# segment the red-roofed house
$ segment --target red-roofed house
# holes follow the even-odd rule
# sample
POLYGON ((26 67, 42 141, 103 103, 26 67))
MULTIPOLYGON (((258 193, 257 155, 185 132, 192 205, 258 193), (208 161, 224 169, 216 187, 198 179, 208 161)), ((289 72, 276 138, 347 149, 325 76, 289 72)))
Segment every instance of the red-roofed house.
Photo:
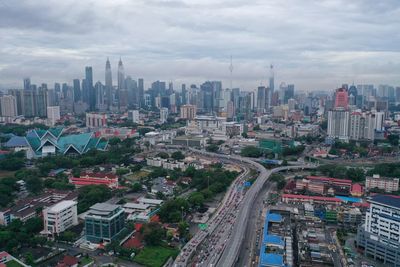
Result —
POLYGON ((358 184, 360 183, 356 183, 352 185, 351 190, 351 195, 355 197, 361 197, 363 194, 363 189, 362 185, 358 184))
POLYGON ((68 255, 66 255, 62 260, 62 261, 57 264, 57 267, 77 267, 79 263, 79 260, 75 257, 68 255))
POLYGON ((118 181, 118 177, 116 174, 110 173, 104 173, 100 172, 98 173, 82 172, 79 177, 75 177, 71 176, 69 180, 69 181, 77 187, 79 187, 89 185, 105 185, 109 187, 110 188, 118 188, 119 186, 118 181))

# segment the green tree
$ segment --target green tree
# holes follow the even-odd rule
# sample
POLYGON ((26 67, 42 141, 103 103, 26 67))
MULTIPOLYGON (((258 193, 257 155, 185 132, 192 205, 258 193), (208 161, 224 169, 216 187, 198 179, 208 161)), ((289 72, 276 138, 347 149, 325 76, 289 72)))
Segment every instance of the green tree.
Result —
POLYGON ((139 182, 135 182, 132 186, 131 188, 133 192, 138 192, 142 190, 142 186, 139 182))
POLYGON ((183 160, 185 157, 181 151, 176 151, 172 153, 171 158, 175 159, 176 160, 183 160))
POLYGON ((263 153, 262 150, 254 146, 245 146, 241 151, 241 156, 248 157, 252 157, 256 158, 261 157, 263 153))
POLYGON ((191 194, 188 199, 189 203, 193 206, 201 207, 203 205, 204 201, 204 197, 202 193, 198 192, 195 192, 191 194))
POLYGON ((144 224, 142 228, 141 227, 141 232, 146 243, 146 244, 151 245, 156 245, 160 244, 163 239, 164 239, 166 234, 160 223, 155 222, 151 222, 147 224, 144 224))
POLYGON ((159 152, 156 156, 161 158, 164 159, 168 159, 170 157, 168 153, 164 152, 159 152))
POLYGON ((207 146, 206 145, 206 149, 208 152, 212 152, 214 153, 218 151, 219 150, 219 146, 215 144, 211 144, 207 146))
POLYGON ((36 176, 30 176, 25 179, 26 185, 27 190, 31 193, 33 194, 37 194, 41 192, 43 189, 43 183, 42 179, 36 176))

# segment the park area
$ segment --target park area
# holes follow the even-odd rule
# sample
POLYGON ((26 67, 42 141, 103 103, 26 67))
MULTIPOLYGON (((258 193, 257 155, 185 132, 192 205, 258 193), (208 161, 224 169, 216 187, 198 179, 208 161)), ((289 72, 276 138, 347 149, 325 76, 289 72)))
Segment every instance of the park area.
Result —
POLYGON ((135 256, 134 261, 147 267, 161 267, 167 261, 169 257, 173 257, 174 258, 178 255, 179 251, 176 249, 160 246, 148 246, 143 249, 135 256))

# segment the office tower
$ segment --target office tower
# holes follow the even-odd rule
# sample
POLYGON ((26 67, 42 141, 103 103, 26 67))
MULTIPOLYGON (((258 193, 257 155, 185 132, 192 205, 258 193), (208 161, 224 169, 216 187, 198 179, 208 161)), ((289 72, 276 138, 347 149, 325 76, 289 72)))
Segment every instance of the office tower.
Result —
POLYGON ((271 106, 271 102, 272 96, 274 92, 274 71, 272 63, 270 66, 270 71, 269 86, 269 90, 268 101, 270 102, 267 102, 269 108, 271 106))
POLYGON ((1 97, 0 98, 1 112, 1 116, 4 117, 15 117, 18 115, 17 106, 17 102, 16 97, 15 97, 11 95, 5 95, 1 97))
MULTIPOLYGON (((228 100, 226 101, 233 101, 234 108, 235 110, 239 110, 240 93, 240 88, 233 88, 231 94, 231 96, 228 96, 228 100)), ((226 96, 227 95, 223 96, 226 97, 226 96)))
MULTIPOLYGON (((184 84, 182 84, 181 91, 181 99, 182 99, 181 101, 182 105, 186 105, 187 103, 187 94, 186 85, 184 84)), ((400 88, 399 89, 400 91, 400 88)))
POLYGON ((128 97, 127 102, 129 106, 139 107, 139 97, 137 81, 132 79, 130 76, 126 76, 128 77, 125 79, 126 91, 127 89, 128 97))
POLYGON ((152 102, 151 95, 149 94, 144 94, 144 106, 148 107, 152 107, 152 102))
POLYGON ((174 83, 170 82, 169 81, 167 94, 169 95, 173 93, 174 92, 173 88, 173 84, 174 83))
POLYGON ((77 207, 77 202, 72 200, 64 200, 52 206, 43 209, 44 232, 49 235, 59 234, 69 228, 78 224, 77 207))
POLYGON ((121 91, 125 89, 125 75, 124 68, 121 57, 118 63, 118 72, 117 79, 118 77, 117 92, 118 109, 120 112, 121 107, 121 103, 122 99, 121 91))
POLYGON ((96 83, 94 88, 95 94, 95 109, 100 111, 104 111, 108 109, 107 108, 105 97, 105 88, 103 84, 99 81, 97 82, 96 83))
MULTIPOLYGON (((220 81, 214 81, 210 82, 212 83, 214 97, 213 98, 213 108, 212 110, 214 114, 217 114, 220 110, 219 103, 221 98, 222 92, 222 82, 220 81)), ((236 90, 239 90, 237 87, 236 90)))
POLYGON ((339 109, 337 110, 333 110, 328 112, 328 128, 327 133, 329 137, 337 138, 342 139, 346 139, 348 138, 349 126, 349 122, 350 116, 349 112, 343 109, 339 109))
POLYGON ((340 88, 336 90, 335 95, 335 108, 341 108, 339 107, 346 109, 348 108, 348 94, 347 89, 343 88, 340 88))
POLYGON ((257 90, 257 107, 258 113, 264 113, 266 109, 266 100, 267 88, 264 86, 259 86, 257 90))
POLYGON ((81 91, 80 80, 78 79, 74 79, 73 82, 74 101, 75 102, 77 102, 81 100, 81 91))
POLYGON ((204 112, 211 113, 213 112, 214 104, 214 88, 212 82, 208 81, 207 81, 200 86, 200 91, 202 95, 202 104, 201 108, 203 111, 204 112))
POLYGON ((195 118, 196 114, 196 106, 192 105, 182 105, 180 111, 180 118, 182 119, 193 120, 195 118))
POLYGON ((94 110, 95 110, 96 99, 95 98, 95 93, 93 83, 93 71, 91 66, 87 66, 85 69, 85 80, 84 93, 83 91, 84 97, 84 102, 86 102, 89 106, 89 110, 93 111, 94 110))
POLYGON ((30 78, 24 78, 23 82, 24 84, 24 90, 30 90, 31 88, 31 82, 30 78))
POLYGON ((288 84, 286 90, 284 94, 284 104, 288 104, 288 100, 294 98, 294 84, 288 84))
POLYGON ((167 121, 168 117, 168 108, 161 108, 160 111, 160 121, 161 123, 165 123, 167 121))
POLYGON ((128 113, 128 120, 133 122, 134 123, 139 123, 140 121, 139 110, 129 110, 128 113))
POLYGON ((227 111, 226 115, 227 113, 227 118, 232 119, 235 115, 235 106, 233 101, 228 101, 227 104, 227 109, 226 113, 227 111))
POLYGON ((42 117, 42 118, 47 116, 47 93, 45 90, 41 89, 39 91, 38 89, 35 95, 35 106, 36 104, 35 112, 35 116, 42 117))
POLYGON ((91 207, 85 216, 85 230, 86 240, 95 243, 101 243, 105 241, 110 242, 114 240, 117 236, 124 228, 125 217, 123 208, 119 206, 106 203, 97 203, 91 207))
POLYGON ((26 117, 34 117, 36 114, 36 92, 32 90, 24 90, 22 96, 22 108, 23 106, 22 114, 26 117))
POLYGON ((112 91, 113 87, 112 82, 112 74, 111 65, 108 57, 107 59, 105 69, 105 84, 106 98, 107 108, 109 109, 112 104, 112 91))
POLYGON ((60 83, 55 83, 54 85, 54 89, 56 93, 60 93, 61 89, 60 83))
POLYGON ((48 106, 47 109, 47 117, 49 121, 49 123, 53 126, 55 125, 58 120, 60 120, 60 106, 48 106))
POLYGON ((365 216, 365 223, 358 228, 356 240, 357 242, 357 246, 363 251, 364 255, 380 261, 384 266, 397 266, 400 261, 400 210, 400 198, 396 196, 386 195, 374 195, 367 200, 370 205, 365 216))
POLYGON ((139 107, 145 106, 144 105, 144 80, 141 78, 139 78, 138 81, 138 99, 139 107))

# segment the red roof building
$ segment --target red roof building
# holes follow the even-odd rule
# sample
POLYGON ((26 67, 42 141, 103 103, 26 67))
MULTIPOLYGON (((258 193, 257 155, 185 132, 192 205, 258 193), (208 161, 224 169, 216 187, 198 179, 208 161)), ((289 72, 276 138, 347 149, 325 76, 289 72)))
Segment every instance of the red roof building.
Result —
POLYGON ((75 257, 67 255, 62 259, 62 261, 58 263, 57 267, 73 267, 78 266, 79 260, 75 257))
POLYGON ((80 176, 81 177, 70 177, 70 183, 71 183, 78 187, 89 185, 105 185, 109 187, 110 188, 117 188, 119 187, 118 180, 118 176, 112 173, 98 173, 82 172, 80 176))
POLYGON ((342 200, 338 198, 332 197, 309 196, 304 195, 284 194, 282 196, 282 201, 286 203, 291 203, 295 202, 302 203, 307 203, 314 204, 312 203, 325 204, 329 204, 340 205, 342 202, 342 200))
POLYGON ((358 184, 360 183, 356 183, 352 185, 351 190, 351 195, 355 197, 361 197, 363 194, 363 189, 362 185, 358 184))

